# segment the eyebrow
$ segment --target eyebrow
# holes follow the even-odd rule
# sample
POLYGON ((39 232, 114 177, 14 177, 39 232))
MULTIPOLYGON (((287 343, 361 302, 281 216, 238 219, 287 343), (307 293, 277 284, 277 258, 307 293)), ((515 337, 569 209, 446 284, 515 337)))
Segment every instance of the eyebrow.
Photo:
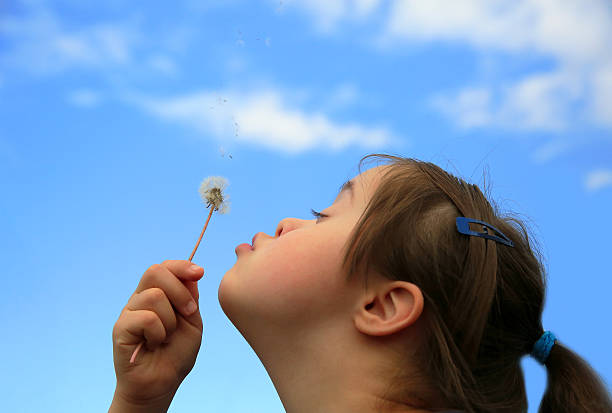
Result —
POLYGON ((338 196, 339 196, 345 191, 349 191, 351 195, 351 201, 352 203, 354 194, 353 189, 353 183, 351 180, 347 180, 344 184, 342 184, 339 190, 338 196))

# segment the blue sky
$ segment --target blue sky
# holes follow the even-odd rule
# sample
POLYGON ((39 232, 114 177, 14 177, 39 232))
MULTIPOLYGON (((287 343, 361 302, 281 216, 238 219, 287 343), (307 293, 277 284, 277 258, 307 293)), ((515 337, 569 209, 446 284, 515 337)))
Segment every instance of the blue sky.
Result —
MULTIPOLYGON (((612 286, 609 254, 612 196, 612 50, 605 44, 612 36, 612 8, 606 0, 524 1, 380 1, 376 0, 308 1, 177 1, 171 6, 150 2, 7 1, 0 4, 0 115, 1 245, 5 294, 0 303, 5 338, 0 345, 5 373, 0 380, 4 409, 13 412, 55 411, 60 412, 107 411, 115 386, 111 329, 144 271, 153 263, 189 257, 208 214, 196 191, 204 176, 217 175, 229 179, 230 214, 213 216, 194 259, 207 272, 198 286, 205 333, 196 365, 177 393, 170 412, 283 412, 282 404, 256 355, 222 312, 217 299, 219 281, 236 260, 234 248, 260 231, 272 234, 283 217, 310 218, 310 207, 320 211, 333 201, 339 185, 357 174, 358 159, 371 152, 391 153, 430 161, 482 187, 485 180, 494 201, 524 218, 542 247, 549 282, 542 324, 592 364, 608 383, 612 382, 612 359, 608 355, 609 291, 612 286)), ((545 372, 532 358, 523 359, 531 412, 536 412, 545 383, 545 372)))

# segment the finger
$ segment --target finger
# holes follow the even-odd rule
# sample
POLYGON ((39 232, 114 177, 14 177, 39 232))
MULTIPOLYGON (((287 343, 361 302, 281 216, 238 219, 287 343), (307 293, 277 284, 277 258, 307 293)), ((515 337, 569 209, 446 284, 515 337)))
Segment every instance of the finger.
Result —
POLYGON ((148 349, 152 351, 160 345, 166 338, 165 328, 156 313, 148 310, 137 310, 135 311, 127 311, 122 315, 115 325, 113 332, 113 336, 116 343, 120 345, 137 345, 144 340, 148 349))
POLYGON ((166 268, 180 279, 193 281, 198 280, 203 276, 204 272, 203 268, 194 263, 187 260, 165 260, 161 265, 166 267, 166 268))
POLYGON ((199 303, 199 294, 197 281, 183 281, 184 285, 187 287, 195 301, 199 303))
POLYGON ((174 275, 165 265, 154 264, 147 270, 141 279, 135 293, 136 294, 140 293, 145 290, 156 287, 161 289, 168 298, 173 307, 185 317, 189 317, 197 308, 197 303, 194 301, 190 291, 176 275, 174 275), (187 307, 192 303, 195 305, 195 309, 187 307))
POLYGON ((177 320, 175 312, 168 298, 162 289, 155 287, 153 287, 132 296, 128 301, 126 308, 131 311, 142 310, 146 310, 153 311, 160 319, 165 329, 166 337, 169 337, 177 329, 177 320))

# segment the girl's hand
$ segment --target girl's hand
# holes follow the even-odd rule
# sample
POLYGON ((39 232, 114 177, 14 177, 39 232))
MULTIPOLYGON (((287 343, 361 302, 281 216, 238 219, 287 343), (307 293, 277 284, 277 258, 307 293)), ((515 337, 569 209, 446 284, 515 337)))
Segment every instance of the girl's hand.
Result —
POLYGON ((203 325, 198 305, 193 314, 188 314, 186 307, 193 300, 197 305, 199 301, 197 282, 203 275, 203 268, 192 269, 192 264, 186 260, 167 260, 160 264, 154 264, 144 273, 136 290, 123 309, 113 329, 113 354, 117 383, 115 396, 137 405, 155 404, 165 399, 171 400, 181 383, 193 367, 201 344, 203 325), (136 348, 142 341, 146 341, 131 364, 130 359, 136 348))

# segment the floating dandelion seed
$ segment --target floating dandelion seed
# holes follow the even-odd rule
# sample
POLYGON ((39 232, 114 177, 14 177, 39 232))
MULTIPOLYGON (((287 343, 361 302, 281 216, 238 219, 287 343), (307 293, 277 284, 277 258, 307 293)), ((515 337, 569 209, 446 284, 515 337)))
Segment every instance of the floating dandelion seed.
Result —
POLYGON ((232 120, 234 124, 234 128, 235 136, 238 136, 239 134, 239 129, 240 125, 238 123, 235 119, 233 115, 232 117, 232 120))
MULTIPOLYGON (((222 145, 219 149, 219 151, 222 157, 224 157, 227 152, 226 151, 224 147, 222 145)), ((232 155, 228 153, 229 158, 232 159, 233 159, 233 156, 232 155)))
MULTIPOLYGON (((199 188, 199 192, 203 201, 210 209, 208 217, 196 245, 189 258, 190 263, 198 247, 212 215, 213 211, 219 211, 220 214, 225 214, 229 212, 229 196, 223 193, 228 184, 228 182, 226 178, 218 176, 212 176, 204 179, 201 183, 199 188)), ((145 341, 142 341, 137 347, 131 357, 130 363, 134 363, 135 358, 140 349, 144 345, 145 341)))
POLYGON ((242 35, 241 31, 238 31, 239 37, 239 38, 236 42, 236 44, 240 46, 244 46, 245 44, 244 40, 242 39, 242 35))

